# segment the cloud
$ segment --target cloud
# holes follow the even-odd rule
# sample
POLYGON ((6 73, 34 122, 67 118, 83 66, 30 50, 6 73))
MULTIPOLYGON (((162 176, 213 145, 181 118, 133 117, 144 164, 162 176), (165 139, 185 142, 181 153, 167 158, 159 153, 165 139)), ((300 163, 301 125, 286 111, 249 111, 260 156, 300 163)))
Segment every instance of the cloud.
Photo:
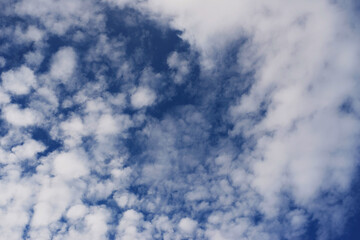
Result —
POLYGON ((33 196, 34 187, 33 189, 31 183, 25 179, 18 181, 12 181, 7 179, 5 182, 3 178, 1 185, 3 193, 0 200, 1 208, 0 212, 1 218, 5 221, 1 223, 0 232, 2 234, 0 235, 12 240, 21 239, 22 235, 22 230, 27 224, 31 216, 28 210, 30 209, 33 196))
POLYGON ((33 0, 29 1, 20 1, 15 4, 15 13, 19 15, 24 17, 28 16, 39 19, 48 31, 56 34, 61 35, 65 34, 69 29, 76 26, 81 27, 86 27, 89 23, 93 26, 99 24, 101 17, 97 14, 98 10, 94 4, 90 1, 85 1, 81 0, 71 1, 67 0, 60 3, 55 0, 48 1, 40 0, 33 0))
POLYGON ((35 111, 29 108, 21 109, 15 104, 10 104, 3 109, 3 114, 6 121, 15 126, 22 127, 24 127, 37 124, 41 121, 41 115, 35 111))
POLYGON ((84 218, 77 222, 80 226, 81 224, 82 228, 77 228, 73 226, 70 227, 69 231, 60 234, 55 237, 55 239, 62 239, 73 240, 83 238, 95 240, 102 239, 106 238, 106 236, 108 229, 107 222, 109 218, 109 212, 105 208, 99 207, 92 207, 88 212, 82 216, 84 218))
POLYGON ((81 204, 80 204, 72 206, 68 211, 67 210, 66 216, 68 219, 73 220, 77 220, 84 217, 88 211, 88 208, 85 206, 81 204))
POLYGON ((50 70, 50 76, 56 80, 59 80, 63 82, 67 82, 74 72, 76 68, 77 61, 76 60, 76 54, 72 47, 66 47, 62 48, 57 52, 56 52, 52 59, 52 62, 50 70))
POLYGON ((0 68, 3 68, 6 64, 6 59, 4 57, 0 56, 0 68))
POLYGON ((173 75, 174 81, 176 84, 180 84, 184 82, 185 80, 186 75, 189 74, 190 70, 189 61, 185 59, 184 58, 184 57, 180 55, 176 52, 174 52, 170 54, 167 60, 167 63, 170 68, 175 70, 176 71, 173 75))
POLYGON ((28 52, 28 53, 24 55, 24 57, 26 61, 27 65, 34 67, 38 67, 42 62, 44 59, 44 57, 40 51, 35 51, 33 52, 28 52))
POLYGON ((45 150, 45 146, 41 143, 31 139, 27 141, 21 145, 15 147, 11 149, 14 154, 15 154, 17 158, 21 160, 26 159, 31 159, 35 157, 37 153, 41 152, 45 150))
POLYGON ((97 134, 102 135, 108 135, 119 134, 119 132, 128 129, 132 124, 130 118, 126 115, 113 116, 108 114, 105 114, 100 117, 99 122, 97 128, 97 134))
POLYGON ((131 209, 124 212, 123 216, 120 221, 118 227, 118 234, 117 239, 122 239, 127 240, 134 239, 138 240, 143 239, 151 239, 151 235, 148 228, 152 225, 143 221, 143 214, 139 213, 134 210, 131 209))
POLYGON ((45 36, 45 32, 42 30, 33 25, 29 25, 26 30, 21 29, 18 25, 15 29, 15 36, 17 37, 17 41, 24 42, 33 42, 38 43, 42 41, 45 36))
POLYGON ((36 86, 36 79, 35 75, 33 71, 24 65, 19 68, 14 70, 10 70, 1 74, 2 84, 3 88, 13 94, 21 95, 30 93, 31 88, 36 86))
POLYGON ((36 236, 43 235, 47 236, 51 234, 47 229, 49 224, 54 222, 58 220, 67 207, 71 200, 74 195, 72 195, 73 193, 67 185, 57 179, 51 180, 47 179, 43 179, 42 186, 40 191, 38 195, 37 203, 34 207, 34 214, 31 221, 31 226, 35 229, 32 229, 33 233, 32 234, 36 239, 36 236))
POLYGON ((137 196, 133 194, 125 192, 126 193, 119 193, 119 192, 114 195, 114 198, 119 207, 124 208, 130 208, 135 205, 138 201, 137 196))
POLYGON ((189 218, 182 218, 179 223, 179 226, 180 230, 189 235, 191 235, 195 230, 197 226, 197 222, 189 218))
POLYGON ((78 178, 86 175, 89 174, 89 170, 86 163, 86 157, 81 154, 83 153, 72 152, 68 152, 66 153, 61 153, 57 155, 54 159, 54 172, 57 176, 62 177, 66 179, 78 178))
POLYGON ((135 91, 131 96, 131 103, 134 108, 139 109, 141 108, 150 106, 155 102, 156 98, 156 94, 150 89, 146 87, 138 87, 135 91))
POLYGON ((173 1, 156 0, 134 1, 56 1, 31 0, 27 1, 11 1, 4 11, 5 24, 0 29, 4 46, 0 48, 3 57, 0 93, 1 114, 0 135, 0 219, 0 235, 10 239, 175 239, 307 239, 310 231, 318 240, 341 236, 352 196, 349 190, 358 165, 359 108, 357 59, 360 54, 358 25, 351 23, 349 5, 323 0, 288 4, 286 0, 266 1, 262 0, 248 1, 223 0, 173 1))
POLYGON ((9 95, 0 90, 0 104, 6 104, 10 102, 10 98, 9 95))
POLYGON ((43 40, 41 39, 45 36, 44 35, 43 31, 42 31, 36 27, 34 26, 29 26, 25 34, 25 37, 30 40, 33 41, 37 42, 38 41, 43 40))

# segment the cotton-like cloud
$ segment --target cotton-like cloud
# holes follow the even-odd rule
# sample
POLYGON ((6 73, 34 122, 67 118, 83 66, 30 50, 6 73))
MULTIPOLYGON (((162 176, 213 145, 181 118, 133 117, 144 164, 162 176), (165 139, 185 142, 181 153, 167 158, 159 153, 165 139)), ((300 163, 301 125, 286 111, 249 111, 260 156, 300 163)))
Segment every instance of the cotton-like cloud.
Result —
POLYGON ((359 111, 357 58, 360 54, 358 25, 354 21, 348 2, 341 4, 324 0, 296 3, 279 0, 270 2, 262 0, 248 1, 223 0, 173 1, 156 0, 134 1, 56 1, 30 0, 0 3, 5 22, 0 28, 2 46, 0 50, 1 83, 0 92, 1 117, 0 132, 0 220, 0 235, 7 239, 94 239, 214 239, 332 239, 341 236, 353 201, 350 189, 358 165, 357 156, 359 129, 359 111))
POLYGON ((148 228, 151 226, 149 223, 144 223, 142 214, 137 212, 136 211, 131 209, 124 212, 123 216, 119 223, 118 228, 118 239, 130 239, 151 239, 151 235, 148 228))
POLYGON ((150 106, 155 102, 156 98, 156 94, 150 89, 146 87, 138 87, 135 91, 131 96, 131 103, 134 108, 139 109, 145 107, 150 106))
POLYGON ((197 226, 197 222, 189 218, 185 218, 181 219, 179 223, 179 227, 181 230, 182 231, 187 234, 192 234, 196 228, 197 226))
POLYGON ((115 134, 119 133, 119 131, 123 129, 127 129, 131 124, 131 122, 127 115, 121 116, 116 116, 115 118, 110 115, 102 115, 99 120, 99 124, 97 129, 97 133, 100 135, 104 135, 115 134))
POLYGON ((62 177, 66 179, 77 178, 87 175, 89 172, 88 168, 86 164, 86 158, 80 153, 73 152, 69 152, 67 153, 61 153, 54 158, 54 172, 57 176, 62 177))
POLYGON ((31 88, 36 86, 36 78, 33 71, 27 67, 26 66, 22 66, 19 68, 14 70, 10 70, 1 74, 2 84, 2 85, 5 90, 18 95, 27 94, 30 92, 31 88))
POLYGON ((247 39, 245 44, 238 46, 238 71, 243 73, 254 72, 255 82, 249 93, 242 96, 239 104, 234 103, 230 110, 235 126, 234 135, 243 134, 256 139, 255 149, 243 158, 248 161, 253 172, 251 184, 265 198, 260 209, 270 217, 275 217, 282 205, 281 191, 288 191, 301 206, 310 207, 310 202, 317 198, 323 189, 336 189, 341 192, 348 187, 353 174, 352 170, 355 165, 356 135, 358 131, 358 124, 354 117, 340 112, 339 107, 348 98, 355 99, 355 77, 358 73, 355 60, 360 52, 355 39, 358 39, 358 30, 342 26, 350 26, 347 17, 337 10, 343 6, 325 1, 314 3, 307 1, 295 5, 280 1, 273 2, 259 1, 230 1, 220 2, 216 1, 198 2, 186 1, 170 2, 158 0, 144 1, 141 9, 163 22, 167 22, 173 27, 183 31, 181 35, 202 53, 202 67, 210 72, 216 61, 216 57, 230 43, 243 38, 247 39), (265 104, 267 110, 259 124, 249 116, 260 116, 261 104, 265 104), (343 144, 336 143, 340 138, 343 144))
POLYGON ((72 75, 73 74, 76 67, 76 54, 74 50, 70 47, 65 47, 61 49, 53 56, 52 61, 52 63, 50 71, 50 76, 56 80, 62 80, 60 81, 66 82, 72 75))
POLYGON ((0 90, 0 104, 6 104, 10 102, 10 96, 4 92, 0 90))
POLYGON ((44 58, 44 57, 40 51, 37 51, 33 52, 26 53, 24 57, 26 61, 27 65, 37 67, 41 64, 44 58))
POLYGON ((33 26, 29 26, 25 34, 26 38, 30 40, 35 41, 35 42, 38 41, 42 40, 42 39, 44 35, 44 33, 40 30, 37 28, 33 26))
POLYGON ((81 224, 82 228, 71 227, 68 232, 59 235, 54 239, 64 239, 73 240, 81 238, 92 239, 94 240, 106 238, 106 234, 108 230, 107 222, 109 217, 109 213, 106 209, 99 207, 94 207, 90 209, 88 214, 84 214, 82 219, 77 224, 81 224))
POLYGON ((36 154, 45 150, 45 146, 43 144, 33 140, 28 140, 23 144, 15 147, 11 149, 12 151, 16 156, 18 158, 21 160, 26 159, 33 158, 37 155, 36 154))
POLYGON ((18 27, 16 27, 15 32, 16 38, 17 36, 17 41, 26 42, 33 42, 38 43, 43 39, 45 35, 44 31, 41 30, 35 26, 32 25, 26 28, 28 29, 24 30, 23 30, 18 27))
POLYGON ((70 219, 71 220, 77 220, 85 216, 88 211, 87 207, 83 205, 79 204, 79 205, 72 206, 68 211, 66 215, 66 217, 70 219))
POLYGON ((14 125, 15 126, 20 126, 18 127, 34 125, 40 122, 41 120, 41 116, 35 111, 29 108, 21 109, 16 105, 12 104, 7 106, 3 109, 3 116, 7 122, 14 125))
POLYGON ((21 16, 28 16, 40 19, 43 25, 45 25, 48 31, 61 35, 66 33, 71 27, 76 26, 85 26, 90 23, 97 24, 101 21, 101 17, 96 14, 97 10, 96 5, 93 5, 91 1, 75 0, 77 1, 65 1, 61 3, 54 1, 34 0, 29 1, 20 1, 15 4, 15 13, 21 16))

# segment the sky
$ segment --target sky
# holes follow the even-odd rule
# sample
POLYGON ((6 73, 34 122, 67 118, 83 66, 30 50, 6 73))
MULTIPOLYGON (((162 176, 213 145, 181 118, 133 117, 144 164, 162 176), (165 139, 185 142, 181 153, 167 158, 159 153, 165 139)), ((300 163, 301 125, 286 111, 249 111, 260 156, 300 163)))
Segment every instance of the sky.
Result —
POLYGON ((270 0, 9 0, 0 2, 0 239, 13 240, 146 240, 150 239, 181 240, 188 239, 227 240, 360 240, 359 144, 360 130, 359 68, 360 46, 360 4, 355 0, 306 0, 300 1, 270 0))

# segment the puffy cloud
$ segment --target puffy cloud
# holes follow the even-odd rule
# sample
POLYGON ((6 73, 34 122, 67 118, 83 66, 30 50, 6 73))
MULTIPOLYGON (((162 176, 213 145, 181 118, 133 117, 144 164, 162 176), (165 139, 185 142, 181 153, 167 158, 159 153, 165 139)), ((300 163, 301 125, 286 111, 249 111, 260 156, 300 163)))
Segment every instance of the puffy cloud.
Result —
POLYGON ((132 123, 130 119, 127 115, 114 116, 107 114, 105 114, 100 117, 97 128, 97 134, 102 135, 117 134, 120 132, 119 131, 128 129, 131 125, 132 123))
POLYGON ((75 195, 71 190, 69 186, 62 182, 57 179, 51 180, 46 177, 42 183, 41 181, 42 186, 40 191, 38 195, 37 203, 34 207, 34 214, 32 218, 31 225, 34 229, 32 230, 34 235, 43 234, 47 235, 49 234, 47 230, 48 225, 58 220, 62 215, 65 210, 71 202, 71 200, 75 195))
POLYGON ((76 58, 76 54, 73 48, 69 47, 66 47, 62 48, 53 56, 50 71, 50 76, 55 79, 58 80, 65 82, 71 77, 74 72, 76 68, 77 61, 76 58))
POLYGON ((10 102, 10 98, 8 94, 7 94, 1 90, 0 91, 0 104, 6 104, 10 102))
POLYGON ((182 218, 179 223, 179 226, 180 230, 187 234, 191 234, 195 231, 197 226, 197 222, 189 218, 182 218))
POLYGON ((2 84, 3 88, 11 93, 19 95, 23 94, 27 94, 30 92, 31 88, 36 86, 36 78, 33 71, 27 67, 26 66, 22 66, 19 68, 14 70, 10 70, 1 74, 2 84))
POLYGON ((86 176, 89 172, 89 170, 86 163, 86 158, 82 153, 76 152, 68 152, 64 153, 59 153, 54 159, 54 172, 57 176, 62 177, 66 179, 78 178, 84 176, 86 176))
POLYGON ((55 0, 48 1, 40 0, 33 0, 29 1, 20 1, 15 4, 15 13, 21 16, 29 16, 34 18, 38 18, 41 22, 50 32, 61 35, 65 34, 70 28, 76 26, 85 27, 89 24, 97 25, 102 21, 102 17, 97 14, 98 10, 96 6, 90 1, 78 0, 74 1, 66 0, 61 3, 55 0))
POLYGON ((143 214, 139 213, 132 209, 125 211, 120 221, 118 227, 118 234, 117 239, 122 239, 127 240, 134 239, 138 240, 143 239, 151 239, 151 235, 149 231, 149 227, 150 227, 149 223, 143 221, 143 214))
POLYGON ((161 239, 304 239, 312 222, 318 222, 318 239, 327 239, 339 233, 346 218, 347 195, 357 164, 355 159, 359 129, 358 113, 359 109, 356 59, 359 55, 357 26, 349 22, 346 6, 322 0, 291 3, 281 0, 270 2, 262 0, 248 1, 223 0, 171 1, 157 0, 139 1, 56 1, 31 0, 11 2, 16 7, 6 8, 6 13, 15 15, 23 21, 14 27, 0 27, 3 36, 18 36, 20 40, 15 43, 7 42, 0 50, 6 57, 6 70, 1 74, 2 84, 0 91, 1 116, 4 121, 0 130, 0 187, 2 191, 0 198, 0 235, 8 239, 161 239), (166 37, 180 35, 163 48, 151 41, 166 37), (19 63, 11 58, 10 49, 17 53, 17 46, 25 54, 19 63), (60 41, 67 47, 58 47, 57 35, 63 35, 60 41), (155 19, 157 24, 149 24, 148 18, 155 19), (168 31, 169 26, 182 32, 168 31), (164 68, 154 68, 162 63, 164 68))
POLYGON ((29 108, 21 109, 15 104, 10 104, 3 109, 3 114, 6 121, 15 126, 22 127, 33 125, 40 123, 41 119, 41 115, 37 112, 29 108))
MULTIPOLYGON (((254 149, 242 157, 254 175, 245 173, 245 179, 251 178, 250 183, 264 199, 260 209, 269 217, 276 217, 283 203, 281 192, 288 191, 297 203, 303 207, 312 208, 310 203, 326 190, 346 191, 352 178, 355 163, 356 140, 360 125, 353 115, 346 115, 338 109, 348 97, 357 103, 355 77, 359 74, 355 59, 359 56, 360 50, 357 43, 359 37, 357 28, 351 28, 349 18, 341 11, 342 5, 321 1, 315 3, 308 1, 293 5, 285 1, 268 2, 260 0, 256 1, 178 1, 148 0, 135 7, 182 32, 181 36, 200 52, 203 69, 211 72, 221 59, 221 55, 229 44, 244 39, 243 45, 235 45, 238 51, 235 66, 240 73, 254 73, 255 82, 248 93, 239 98, 239 104, 233 103, 229 111, 235 126, 232 136, 245 135, 249 141, 255 138, 254 149), (261 116, 262 106, 267 112, 261 116)), ((168 60, 170 65, 175 62, 172 55, 168 60)))
POLYGON ((33 41, 38 41, 42 40, 42 39, 44 35, 43 31, 42 31, 36 27, 34 26, 29 26, 25 34, 26 38, 33 41))
POLYGON ((44 37, 45 33, 41 30, 35 26, 31 25, 25 30, 27 31, 21 31, 18 27, 17 30, 16 28, 18 37, 24 41, 37 42, 41 41, 44 37))
POLYGON ((72 206, 67 212, 65 216, 71 220, 77 220, 84 217, 88 211, 87 207, 81 204, 80 204, 72 206))
POLYGON ((35 157, 37 153, 44 151, 46 147, 41 143, 37 141, 31 139, 20 145, 15 147, 11 149, 14 154, 15 154, 17 158, 21 160, 26 159, 33 158, 35 157))
POLYGON ((134 108, 139 109, 145 107, 151 106, 155 101, 156 99, 156 95, 154 91, 146 87, 138 87, 135 91, 131 96, 131 103, 134 108))
POLYGON ((29 221, 31 216, 29 211, 33 202, 33 196, 34 188, 31 181, 27 179, 18 180, 12 181, 8 179, 3 179, 1 184, 2 194, 0 201, 1 208, 0 215, 3 220, 0 226, 0 235, 9 239, 14 240, 22 238, 22 229, 27 225, 29 221))
POLYGON ((119 192, 114 195, 114 199, 120 208, 130 208, 135 205, 138 201, 137 197, 135 194, 127 193, 129 192, 119 193, 119 192))
POLYGON ((35 51, 33 52, 28 52, 28 53, 24 55, 24 57, 26 61, 27 65, 34 67, 38 67, 42 62, 44 58, 44 57, 40 51, 35 51))

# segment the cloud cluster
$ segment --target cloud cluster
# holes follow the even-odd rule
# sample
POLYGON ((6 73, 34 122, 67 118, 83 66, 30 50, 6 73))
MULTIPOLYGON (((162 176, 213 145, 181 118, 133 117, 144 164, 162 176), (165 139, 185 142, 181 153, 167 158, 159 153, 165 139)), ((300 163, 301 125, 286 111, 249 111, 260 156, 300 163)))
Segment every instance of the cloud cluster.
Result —
POLYGON ((306 239, 312 234, 318 239, 332 239, 341 235, 350 205, 349 189, 358 165, 357 156, 359 130, 359 103, 357 79, 360 75, 356 64, 360 54, 358 25, 353 23, 350 1, 343 4, 324 0, 299 2, 215 0, 181 1, 150 0, 144 1, 55 1, 31 0, 9 2, 3 11, 4 19, 15 19, 13 26, 6 22, 0 26, 1 40, 6 43, 0 50, 0 144, 0 236, 9 239, 120 239, 270 239, 306 239))

